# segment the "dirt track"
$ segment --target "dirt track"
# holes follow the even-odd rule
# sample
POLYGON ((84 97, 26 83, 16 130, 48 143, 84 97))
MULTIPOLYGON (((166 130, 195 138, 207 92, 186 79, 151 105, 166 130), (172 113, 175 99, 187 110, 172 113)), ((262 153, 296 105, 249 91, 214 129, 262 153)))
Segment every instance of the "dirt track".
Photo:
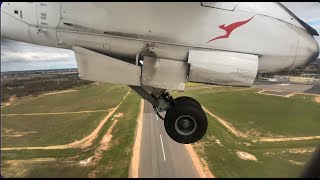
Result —
MULTIPOLYGON (((100 142, 100 146, 95 150, 95 154, 94 155, 90 157, 90 159, 94 159, 90 162, 89 166, 90 165, 96 164, 101 160, 103 151, 107 150, 109 147, 109 142, 111 141, 112 137, 112 132, 114 127, 118 121, 116 118, 100 142)), ((99 173, 99 169, 95 169, 89 173, 89 178, 95 178, 97 173, 99 173)))
POLYGON ((138 178, 138 171, 140 156, 141 135, 142 133, 142 125, 144 106, 144 102, 143 98, 140 102, 140 109, 139 114, 137 120, 137 126, 135 142, 133 148, 132 158, 130 166, 129 174, 129 178, 138 178))
POLYGON ((118 108, 124 101, 129 94, 131 90, 129 90, 120 103, 110 112, 109 113, 99 124, 95 130, 89 135, 80 140, 67 144, 63 145, 59 145, 40 147, 19 147, 5 148, 1 148, 1 150, 25 150, 44 149, 58 149, 77 148, 85 148, 91 145, 93 141, 97 136, 99 132, 108 119, 111 117, 118 108))
POLYGON ((87 113, 100 112, 111 111, 109 110, 96 110, 92 111, 83 111, 71 112, 67 112, 51 113, 38 113, 22 114, 1 114, 1 116, 28 116, 43 115, 57 115, 68 114, 72 114, 87 113))
POLYGON ((59 91, 50 93, 42 94, 42 96, 50 95, 64 93, 77 91, 79 90, 65 90, 63 91, 59 91))
POLYGON ((208 112, 208 114, 216 119, 230 131, 235 135, 239 137, 247 138, 247 136, 239 131, 234 127, 222 119, 212 113, 204 107, 202 105, 202 107, 207 114, 208 112))
POLYGON ((257 141, 261 142, 273 142, 288 141, 294 141, 305 140, 320 139, 320 136, 310 136, 308 137, 298 137, 282 138, 259 138, 261 139, 257 141))
MULTIPOLYGON (((282 97, 289 98, 296 95, 303 95, 314 96, 315 100, 315 102, 320 103, 320 95, 310 93, 294 92, 287 95, 280 95, 274 94, 264 93, 269 90, 262 90, 256 93, 259 93, 257 94, 269 95, 282 97)), ((279 92, 283 92, 285 91, 273 90, 272 91, 279 92)))
MULTIPOLYGON (((257 140, 253 140, 249 139, 250 140, 253 142, 272 142, 289 141, 296 141, 305 140, 320 139, 320 136, 309 136, 307 137, 291 137, 277 138, 273 138, 265 137, 257 138, 257 140)), ((202 105, 202 107, 207 114, 208 112, 208 114, 216 119, 232 133, 237 136, 240 137, 248 139, 248 136, 244 134, 228 123, 224 120, 215 115, 208 110, 204 107, 202 105)))

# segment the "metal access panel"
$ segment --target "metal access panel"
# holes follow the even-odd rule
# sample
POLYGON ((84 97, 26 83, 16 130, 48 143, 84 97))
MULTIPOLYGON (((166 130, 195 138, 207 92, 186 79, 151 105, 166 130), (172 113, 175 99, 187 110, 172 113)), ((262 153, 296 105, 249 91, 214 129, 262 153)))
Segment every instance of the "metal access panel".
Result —
POLYGON ((188 79, 188 81, 222 85, 239 86, 251 86, 256 77, 258 68, 258 56, 256 55, 232 52, 222 51, 216 50, 212 51, 190 50, 188 58, 188 63, 190 63, 190 69, 188 79))
POLYGON ((143 63, 142 74, 142 85, 149 86, 162 89, 183 91, 185 87, 185 83, 187 79, 188 64, 185 62, 171 60, 151 57, 144 57, 143 63))
POLYGON ((74 46, 72 49, 74 50, 80 78, 85 80, 105 82, 119 84, 139 86, 141 85, 140 81, 141 73, 141 67, 136 65, 125 62, 121 60, 110 57, 78 46, 74 46))

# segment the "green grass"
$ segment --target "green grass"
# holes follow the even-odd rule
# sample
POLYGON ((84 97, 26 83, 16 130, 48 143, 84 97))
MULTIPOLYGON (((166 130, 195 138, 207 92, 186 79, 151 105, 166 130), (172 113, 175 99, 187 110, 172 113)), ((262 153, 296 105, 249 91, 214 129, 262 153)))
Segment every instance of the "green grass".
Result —
POLYGON ((319 129, 320 125, 320 104, 317 104, 311 97, 303 98, 300 96, 287 98, 257 94, 255 90, 231 91, 225 91, 213 93, 208 92, 204 94, 200 89, 196 92, 191 92, 187 91, 186 94, 195 98, 204 106, 213 113, 230 123, 240 131, 249 133, 249 135, 254 136, 253 131, 257 131, 262 136, 284 136, 288 137, 303 136, 315 136, 320 135, 319 129))
POLYGON ((302 149, 318 147, 320 140, 293 141, 289 142, 257 142, 255 143, 249 140, 257 134, 250 134, 251 131, 257 131, 262 136, 272 137, 281 135, 290 137, 297 136, 314 136, 319 135, 320 119, 320 105, 315 103, 312 96, 298 95, 288 98, 273 96, 261 95, 256 93, 257 89, 239 90, 239 88, 213 86, 207 88, 186 90, 184 93, 173 93, 173 97, 182 96, 190 96, 196 99, 211 112, 217 115, 233 125, 238 130, 242 132, 249 132, 250 137, 245 139, 237 137, 229 131, 215 119, 207 114, 209 123, 206 135, 197 143, 195 143, 195 148, 198 154, 207 161, 209 167, 214 176, 226 178, 231 177, 246 177, 250 178, 259 177, 298 177, 304 167, 303 165, 311 156, 311 152, 299 153, 281 152, 291 149, 302 149), (250 153, 256 157, 258 161, 243 160, 238 157, 236 151, 242 151, 250 153), (221 145, 216 142, 216 138, 220 141, 221 145), (299 162, 296 164, 291 162, 299 162), (249 142, 249 145, 244 144, 249 142))
POLYGON ((2 159, 3 161, 8 160, 19 160, 37 158, 64 158, 72 156, 79 155, 83 153, 80 149, 71 148, 69 149, 63 149, 47 150, 43 149, 33 150, 10 150, 2 151, 1 153, 2 159))
MULTIPOLYGON (((68 144, 76 140, 79 140, 88 135, 92 132, 109 112, 105 111, 106 112, 99 112, 75 114, 44 115, 38 116, 2 116, 2 147, 43 146, 68 144), (36 133, 31 133, 20 137, 4 136, 9 134, 5 133, 5 129, 11 130, 14 132, 27 132, 33 131, 36 133)), ((107 110, 114 107, 119 104, 129 88, 125 86, 108 84, 105 83, 100 85, 81 86, 76 88, 79 91, 32 98, 33 97, 26 97, 17 100, 10 106, 2 108, 2 113, 30 113, 69 112, 95 110, 107 110)))
MULTIPOLYGON (((75 114, 70 114, 30 116, 2 116, 2 147, 43 146, 68 144, 76 140, 79 140, 88 135, 93 131, 109 112, 105 111, 106 112, 99 112, 75 114), (11 130, 14 132, 27 132, 33 131, 36 133, 31 133, 18 137, 6 136, 5 129, 11 130)), ((69 112, 93 110, 107 110, 114 107, 119 104, 126 93, 129 89, 125 86, 108 84, 103 84, 99 85, 95 85, 78 87, 76 92, 57 94, 33 98, 27 97, 17 100, 10 106, 2 108, 3 113, 27 113, 62 112, 69 112)))
MULTIPOLYGON (((34 146, 38 146, 61 145, 71 143, 77 140, 79 140, 88 135, 93 131, 104 118, 108 114, 107 110, 106 112, 85 113, 79 114, 50 115, 32 116, 14 116, 2 117, 2 127, 8 129, 12 129, 16 132, 22 132, 35 131, 36 133, 27 134, 21 137, 2 136, 2 147, 15 147, 34 146)), ((6 134, 3 130, 1 134, 6 134)))
POLYGON ((124 102, 119 108, 115 114, 121 112, 125 115, 119 119, 112 132, 113 137, 110 144, 110 148, 106 151, 103 152, 103 155, 101 160, 97 167, 99 171, 96 177, 119 177, 128 178, 129 167, 131 160, 132 152, 132 148, 134 143, 136 127, 136 121, 138 116, 140 105, 140 98, 136 93, 131 93, 124 102))
POLYGON ((88 173, 89 173, 92 168, 88 168, 80 167, 77 165, 70 165, 66 164, 64 165, 61 163, 53 164, 55 163, 41 163, 41 165, 34 165, 34 166, 27 176, 24 177, 29 178, 77 178, 86 178, 88 173))
POLYGON ((132 149, 134 141, 136 125, 136 120, 139 112, 140 98, 137 94, 132 91, 126 99, 113 115, 114 116, 120 112, 124 114, 124 116, 118 119, 117 123, 114 127, 112 133, 113 136, 108 150, 103 152, 102 157, 99 163, 93 166, 82 167, 77 164, 78 162, 91 156, 95 153, 95 148, 99 146, 100 141, 110 127, 113 122, 112 117, 108 120, 99 133, 92 146, 85 153, 78 149, 50 150, 34 150, 6 151, 3 155, 3 160, 16 159, 42 158, 49 157, 57 158, 57 160, 52 162, 23 163, 11 164, 5 161, 2 170, 5 177, 64 177, 88 177, 89 173, 94 170, 98 170, 97 177, 128 177, 129 166, 131 161, 132 149), (23 174, 20 172, 26 172, 23 174))
POLYGON ((115 107, 122 99, 125 94, 129 89, 127 86, 121 85, 117 85, 104 83, 99 85, 85 85, 71 89, 78 90, 78 91, 35 97, 24 97, 15 101, 9 106, 1 108, 3 114, 8 114, 31 113, 39 113, 62 112, 81 111, 98 110, 102 110, 115 107))
MULTIPOLYGON (((236 137, 228 131, 219 123, 213 118, 207 115, 209 123, 208 131, 205 137, 198 142, 202 146, 196 145, 195 148, 198 154, 207 161, 210 169, 214 176, 226 178, 235 177, 242 177, 246 178, 263 177, 271 178, 276 177, 297 177, 303 169, 303 166, 290 163, 289 160, 292 160, 305 163, 310 157, 311 153, 292 154, 294 153, 279 153, 279 151, 294 148, 287 144, 282 146, 280 145, 276 148, 267 145, 263 148, 257 148, 256 144, 251 142, 251 146, 247 146, 241 143, 246 141, 236 137), (243 160, 236 155, 236 151, 244 151, 254 155, 257 159, 257 161, 243 160), (218 144, 209 137, 213 136, 219 140, 222 146, 218 144), (273 152, 273 155, 266 155, 265 152, 273 152)), ((314 142, 312 147, 316 147, 318 143, 314 142)))
POLYGON ((5 177, 9 177, 9 178, 13 177, 34 178, 83 178, 87 177, 87 175, 92 168, 84 168, 79 166, 72 163, 65 163, 57 161, 49 162, 38 162, 20 163, 14 164, 6 162, 4 162, 3 173, 2 175, 5 177))

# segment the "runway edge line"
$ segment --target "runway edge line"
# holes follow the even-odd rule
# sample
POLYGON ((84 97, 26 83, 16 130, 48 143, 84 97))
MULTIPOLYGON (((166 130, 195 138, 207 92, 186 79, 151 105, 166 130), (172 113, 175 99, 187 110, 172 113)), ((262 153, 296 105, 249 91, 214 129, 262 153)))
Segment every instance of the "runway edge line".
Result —
POLYGON ((141 136, 142 132, 142 122, 144 110, 144 101, 145 100, 141 99, 140 104, 140 109, 139 114, 137 120, 137 125, 135 137, 135 142, 133 148, 133 152, 130 166, 129 171, 129 178, 138 178, 138 174, 140 157, 141 136))
POLYGON ((207 164, 204 160, 200 161, 200 159, 197 154, 193 148, 191 144, 186 144, 185 147, 191 158, 193 162, 195 167, 201 178, 215 178, 211 172, 207 164))

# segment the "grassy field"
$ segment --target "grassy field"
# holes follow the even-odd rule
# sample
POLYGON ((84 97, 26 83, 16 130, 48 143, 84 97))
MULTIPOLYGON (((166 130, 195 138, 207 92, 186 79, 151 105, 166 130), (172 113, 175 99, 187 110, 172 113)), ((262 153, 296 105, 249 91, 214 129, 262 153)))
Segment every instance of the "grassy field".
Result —
POLYGON ((2 108, 2 113, 29 113, 72 112, 92 110, 106 110, 105 112, 98 112, 75 114, 40 115, 24 116, 2 116, 2 147, 29 146, 39 146, 58 145, 70 143, 76 140, 79 140, 88 135, 93 131, 105 116, 109 113, 107 110, 119 104, 129 88, 125 86, 106 84, 100 84, 102 85, 90 86, 86 86, 75 88, 73 88, 79 91, 36 97, 28 97, 16 100, 12 105, 2 108))
POLYGON ((270 143, 264 143, 264 147, 260 147, 255 143, 250 142, 249 146, 243 143, 248 143, 247 141, 236 137, 228 131, 219 123, 214 119, 208 115, 207 115, 209 122, 209 127, 206 135, 199 143, 195 143, 195 148, 198 154, 207 161, 208 164, 211 171, 215 177, 221 177, 225 178, 234 177, 246 177, 250 178, 259 177, 297 177, 302 170, 303 170, 304 164, 310 157, 310 152, 302 153, 287 153, 282 151, 290 149, 303 149, 316 147, 317 143, 315 142, 308 146, 302 144, 291 147, 290 143, 282 143, 277 145, 270 145, 270 143), (243 160, 238 157, 236 153, 238 151, 243 151, 252 154, 257 158, 257 161, 247 160, 243 160), (291 163, 293 162, 298 162, 298 164, 291 163))
POLYGON ((282 137, 309 136, 316 136, 320 135, 319 131, 320 123, 319 119, 320 115, 320 104, 315 102, 313 98, 303 95, 299 95, 288 98, 264 95, 256 93, 258 90, 253 89, 249 90, 231 91, 226 88, 218 88, 220 87, 210 89, 186 91, 186 93, 179 93, 179 95, 187 95, 195 98, 204 106, 213 113, 223 119, 232 124, 236 128, 242 132, 251 136, 271 137, 272 136, 282 137))
MULTIPOLYGON (((219 177, 297 177, 303 168, 306 161, 310 158, 312 150, 320 143, 319 139, 314 140, 279 142, 252 142, 250 138, 261 137, 276 137, 313 136, 320 135, 317 130, 320 124, 319 118, 320 106, 314 102, 313 96, 298 95, 288 98, 256 94, 258 90, 252 89, 212 86, 197 84, 190 84, 185 93, 174 93, 173 96, 180 96, 185 95, 194 97, 211 112, 217 115, 234 126, 237 130, 248 134, 248 138, 241 138, 234 135, 214 118, 207 114, 209 125, 207 133, 204 138, 194 144, 195 149, 202 159, 206 160, 214 176, 219 177), (237 155, 237 150, 249 153, 256 157, 257 161, 240 159, 237 155)), ((18 150, 2 151, 2 176, 9 177, 128 177, 129 166, 131 159, 134 136, 139 109, 140 97, 132 91, 129 95, 105 124, 99 132, 92 145, 86 149, 36 150, 18 150), (111 133, 112 137, 105 151, 96 151, 101 147, 100 143, 111 127, 113 127, 111 133), (87 166, 80 166, 79 161, 84 160, 90 157, 99 157, 93 163, 87 166), (50 158, 41 160, 37 158, 50 158)), ((20 137, 5 136, 1 138, 3 147, 20 146, 43 146, 69 143, 76 139, 80 139, 91 132, 108 112, 96 112, 85 114, 43 115, 39 116, 2 116, 2 136, 5 129, 11 129, 15 132, 33 132, 20 137)), ((9 106, 2 108, 2 113, 31 113, 66 112, 109 109, 115 107, 122 99, 129 88, 121 85, 101 84, 99 85, 87 85, 71 89, 79 90, 72 92, 45 96, 31 97, 24 97, 15 101, 9 106)))
POLYGON ((105 112, 87 113, 78 114, 56 115, 27 116, 16 116, 2 117, 2 126, 13 131, 8 133, 4 130, 2 130, 2 147, 12 147, 41 146, 58 145, 67 144, 79 140, 88 135, 92 132, 106 115, 109 112, 105 112), (13 135, 19 135, 19 134, 23 136, 17 137, 13 135))
POLYGON ((106 151, 103 152, 101 160, 97 166, 97 173, 96 177, 101 178, 99 177, 103 177, 112 178, 110 177, 120 178, 120 177, 124 178, 128 177, 129 167, 131 160, 132 153, 132 149, 134 142, 136 127, 136 121, 138 116, 140 104, 140 98, 136 93, 131 93, 127 99, 115 113, 115 114, 122 113, 125 115, 121 118, 117 118, 118 122, 113 129, 112 134, 112 140, 110 144, 110 148, 106 151))
MULTIPOLYGON (((47 150, 19 150, 5 151, 2 154, 3 163, 2 170, 2 175, 5 177, 57 177, 89 177, 89 175, 96 177, 128 177, 129 166, 130 164, 134 139, 134 135, 136 126, 136 120, 139 110, 140 97, 138 95, 131 91, 127 98, 105 124, 98 134, 98 135, 91 147, 84 151, 80 149, 47 150), (100 154, 101 159, 88 166, 80 166, 78 161, 97 155, 97 150, 100 146, 100 142, 113 123, 115 119, 118 120, 111 133, 112 135, 112 139, 108 144, 108 148, 100 154), (53 160, 38 161, 37 158, 53 158, 53 160), (116 115, 123 113, 123 117, 116 117, 116 115)), ((48 119, 38 126, 40 127, 56 121, 53 119, 48 119)), ((79 125, 78 130, 90 132, 87 127, 79 125)), ((30 142, 32 138, 30 139, 25 139, 25 143, 30 142)), ((68 132, 68 137, 71 137, 72 132, 68 132)), ((123 99, 124 94, 119 97, 116 98, 123 99)), ((71 117, 65 117, 71 121, 71 117)), ((80 114, 76 114, 76 116, 82 116, 80 114)), ((100 113, 91 113, 95 115, 100 113)), ((64 141, 62 139, 55 141, 64 141)), ((17 118, 15 116, 9 118, 17 118)), ((69 126, 65 128, 73 128, 69 126)), ((77 122, 79 120, 73 120, 77 122)))
POLYGON ((190 89, 183 93, 174 93, 173 96, 190 96, 195 98, 212 113, 218 116, 234 126, 236 130, 247 134, 248 138, 242 138, 238 137, 229 131, 220 123, 214 118, 207 114, 209 124, 207 133, 204 138, 193 145, 200 156, 205 159, 208 164, 210 169, 215 177, 247 177, 251 178, 256 177, 297 177, 303 169, 306 162, 311 156, 312 152, 319 144, 320 139, 299 141, 275 142, 252 142, 250 138, 263 137, 276 137, 283 136, 287 137, 304 136, 319 136, 320 118, 320 105, 314 102, 314 98, 311 96, 299 95, 287 98, 257 94, 258 89, 250 89, 212 86, 211 88, 190 89), (257 160, 243 160, 238 157, 237 151, 243 151, 255 156, 257 160))
POLYGON ((76 91, 64 93, 43 96, 33 97, 25 97, 21 99, 16 100, 9 106, 2 108, 2 114, 37 113, 64 112, 80 111, 103 110, 115 107, 120 102, 122 98, 129 89, 127 86, 121 85, 116 85, 104 83, 99 85, 85 85, 71 89, 76 91))

